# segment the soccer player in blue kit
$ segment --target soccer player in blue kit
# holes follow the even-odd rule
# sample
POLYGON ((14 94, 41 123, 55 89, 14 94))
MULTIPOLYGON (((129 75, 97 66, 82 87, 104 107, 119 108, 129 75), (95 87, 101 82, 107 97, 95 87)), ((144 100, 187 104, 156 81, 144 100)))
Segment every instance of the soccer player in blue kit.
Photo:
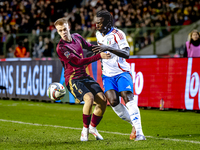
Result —
POLYGON ((102 46, 97 46, 92 50, 95 52, 104 52, 112 54, 110 59, 102 59, 102 74, 103 74, 102 78, 105 91, 104 92, 112 108, 117 115, 122 119, 128 122, 132 125, 132 130, 130 135, 130 139, 135 141, 146 140, 142 130, 140 112, 136 102, 134 99, 133 90, 133 83, 132 78, 130 74, 130 65, 126 61, 127 58, 129 58, 129 54, 130 48, 126 39, 124 32, 118 29, 113 27, 113 18, 111 14, 106 10, 101 10, 96 13, 95 22, 96 20, 96 30, 97 28, 96 36, 98 45, 102 46), (119 96, 122 96, 123 100, 125 101, 126 107, 122 104, 121 104, 119 100, 119 96))
POLYGON ((83 141, 88 141, 88 137, 89 133, 93 134, 97 140, 103 140, 103 138, 97 131, 96 127, 100 122, 105 111, 107 105, 107 101, 105 96, 99 84, 92 78, 86 73, 86 65, 91 63, 100 59, 109 59, 110 55, 103 52, 97 54, 87 58, 83 58, 83 48, 91 50, 93 45, 87 42, 83 37, 76 33, 70 35, 70 27, 66 18, 61 18, 56 20, 54 24, 56 28, 58 33, 61 37, 61 38, 57 46, 56 51, 60 60, 63 65, 65 71, 64 73, 65 81, 67 88, 72 94, 75 98, 78 103, 84 100, 83 113, 83 127, 80 140, 83 141), (92 107, 95 100, 96 104, 95 108, 92 115, 92 107))

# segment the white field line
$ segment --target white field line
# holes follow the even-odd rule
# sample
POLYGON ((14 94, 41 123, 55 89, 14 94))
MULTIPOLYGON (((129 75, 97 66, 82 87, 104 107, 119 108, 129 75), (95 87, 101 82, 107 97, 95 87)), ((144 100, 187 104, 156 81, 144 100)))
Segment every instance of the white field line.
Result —
MULTIPOLYGON (((23 124, 37 126, 53 127, 56 128, 73 129, 76 130, 82 130, 82 128, 67 127, 65 126, 49 125, 45 124, 29 123, 25 122, 17 121, 10 120, 0 119, 0 121, 5 122, 10 122, 14 123, 23 124)), ((191 143, 200 144, 200 141, 198 141, 184 140, 178 139, 164 138, 160 138, 151 136, 147 136, 145 137, 155 139, 162 140, 166 140, 180 142, 184 142, 191 143)), ((126 133, 114 132, 104 131, 98 130, 99 132, 111 134, 124 135, 131 135, 126 133)))

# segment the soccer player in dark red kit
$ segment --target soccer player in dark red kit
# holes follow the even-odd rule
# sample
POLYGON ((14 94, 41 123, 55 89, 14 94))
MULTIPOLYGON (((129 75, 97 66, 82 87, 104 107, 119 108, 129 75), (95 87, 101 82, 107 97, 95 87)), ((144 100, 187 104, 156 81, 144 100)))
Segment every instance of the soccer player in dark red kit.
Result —
POLYGON ((93 45, 87 42, 83 37, 76 33, 70 35, 70 27, 66 18, 61 18, 56 20, 54 24, 56 28, 58 33, 62 37, 58 44, 56 50, 59 58, 63 65, 65 70, 64 74, 65 80, 66 85, 68 90, 72 93, 76 100, 76 102, 80 102, 84 100, 83 113, 83 127, 80 140, 83 141, 88 141, 88 137, 89 133, 93 134, 97 140, 103 140, 103 138, 97 131, 96 127, 101 120, 106 108, 107 104, 106 98, 101 88, 97 82, 87 74, 85 70, 87 65, 91 63, 100 59, 108 59, 112 56, 103 52, 97 54, 87 58, 83 58, 83 48, 88 50, 92 50, 93 45), (97 102, 95 108, 92 115, 92 105, 93 106, 93 101, 97 102))

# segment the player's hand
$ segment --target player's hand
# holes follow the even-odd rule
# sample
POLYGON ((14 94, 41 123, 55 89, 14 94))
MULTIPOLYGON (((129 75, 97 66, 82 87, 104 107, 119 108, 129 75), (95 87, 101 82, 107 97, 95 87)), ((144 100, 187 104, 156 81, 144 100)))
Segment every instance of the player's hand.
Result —
POLYGON ((93 45, 92 51, 95 53, 98 53, 103 52, 108 50, 108 46, 107 46, 100 44, 100 46, 98 45, 93 45))
POLYGON ((106 53, 102 52, 100 54, 102 59, 107 59, 111 58, 111 57, 110 53, 106 53))
POLYGON ((99 46, 100 45, 104 45, 101 43, 97 42, 99 46))

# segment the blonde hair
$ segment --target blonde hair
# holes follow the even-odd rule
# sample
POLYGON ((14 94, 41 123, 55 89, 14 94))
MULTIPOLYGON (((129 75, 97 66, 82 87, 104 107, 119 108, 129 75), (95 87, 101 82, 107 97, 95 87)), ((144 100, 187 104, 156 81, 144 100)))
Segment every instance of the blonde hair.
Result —
POLYGON ((192 35, 193 33, 197 33, 199 36, 199 40, 200 38, 200 32, 199 34, 198 30, 193 30, 193 31, 189 33, 188 37, 189 45, 189 49, 191 44, 192 39, 192 35))
POLYGON ((54 26, 60 25, 64 25, 62 24, 66 23, 68 24, 68 19, 66 18, 61 18, 57 19, 54 23, 54 26))

